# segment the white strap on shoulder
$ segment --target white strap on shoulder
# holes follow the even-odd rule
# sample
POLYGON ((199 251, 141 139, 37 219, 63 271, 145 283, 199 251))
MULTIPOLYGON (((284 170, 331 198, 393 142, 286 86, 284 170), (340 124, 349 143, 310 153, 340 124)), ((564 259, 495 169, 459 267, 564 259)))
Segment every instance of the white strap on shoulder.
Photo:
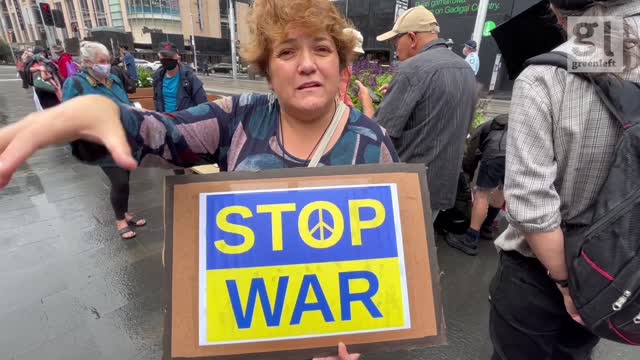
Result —
POLYGON ((345 112, 349 108, 341 101, 339 101, 337 107, 336 112, 326 132, 320 142, 318 147, 314 153, 308 166, 310 168, 317 167, 337 129, 345 112))

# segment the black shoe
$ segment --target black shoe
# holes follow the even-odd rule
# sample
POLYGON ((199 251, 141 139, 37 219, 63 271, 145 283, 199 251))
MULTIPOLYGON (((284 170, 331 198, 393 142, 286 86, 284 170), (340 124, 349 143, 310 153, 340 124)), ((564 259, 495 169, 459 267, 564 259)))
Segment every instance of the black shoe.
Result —
POLYGON ((482 226, 481 230, 480 231, 480 238, 483 240, 487 240, 491 241, 495 240, 495 239, 494 235, 497 229, 496 229, 492 226, 482 226))
POLYGON ((473 256, 478 255, 479 251, 477 242, 471 239, 465 235, 460 235, 448 234, 444 237, 448 245, 463 252, 468 255, 473 256))

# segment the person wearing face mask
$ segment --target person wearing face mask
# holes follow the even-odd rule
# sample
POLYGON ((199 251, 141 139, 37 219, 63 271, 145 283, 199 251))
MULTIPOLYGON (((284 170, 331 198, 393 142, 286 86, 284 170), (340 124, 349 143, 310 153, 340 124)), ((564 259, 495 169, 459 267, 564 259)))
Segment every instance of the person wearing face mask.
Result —
MULTIPOLYGON (((208 100, 203 84, 190 67, 185 65, 180 64, 180 56, 175 45, 170 42, 162 42, 160 45, 159 57, 162 66, 154 74, 153 80, 154 96, 154 102, 156 111, 170 113, 187 109, 200 104, 207 102, 208 100)), ((175 175, 181 175, 185 174, 185 170, 181 169, 174 170, 175 175)))
MULTIPOLYGON (((71 77, 63 85, 63 98, 65 102, 84 95, 102 95, 121 105, 131 105, 123 83, 117 76, 111 73, 111 57, 109 51, 103 44, 95 42, 82 42, 80 52, 82 67, 79 73, 71 77)), ((116 228, 121 238, 127 240, 137 236, 132 227, 141 227, 146 225, 146 221, 142 219, 136 219, 128 210, 130 172, 118 167, 103 147, 97 145, 91 149, 102 155, 96 162, 102 169, 111 182, 110 198, 116 219, 116 228)), ((72 143, 72 150, 75 156, 80 150, 76 143, 72 143)))
POLYGON ((162 67, 157 70, 153 77, 155 111, 170 113, 187 109, 203 103, 207 102, 207 96, 202 81, 198 78, 190 67, 180 64, 180 58, 176 46, 170 42, 161 42, 160 47, 159 56, 162 67))

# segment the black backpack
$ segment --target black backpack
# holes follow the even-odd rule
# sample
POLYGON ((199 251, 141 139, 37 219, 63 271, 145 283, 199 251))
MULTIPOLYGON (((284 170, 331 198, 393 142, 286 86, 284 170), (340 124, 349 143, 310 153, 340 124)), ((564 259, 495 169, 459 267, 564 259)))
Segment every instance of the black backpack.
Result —
POLYGON ((128 94, 132 94, 136 93, 137 89, 137 81, 133 80, 129 74, 118 65, 112 65, 111 69, 111 73, 115 75, 119 78, 122 83, 123 87, 128 94))
MULTIPOLYGON (((583 222, 571 218, 563 224, 570 290, 578 311, 586 325, 593 333, 603 338, 626 344, 640 346, 640 84, 619 79, 609 75, 577 74, 592 83, 604 105, 625 130, 615 151, 613 161, 606 180, 591 208, 594 217, 583 222)), ((551 65, 567 69, 567 54, 554 52, 530 59, 526 65, 551 65)))

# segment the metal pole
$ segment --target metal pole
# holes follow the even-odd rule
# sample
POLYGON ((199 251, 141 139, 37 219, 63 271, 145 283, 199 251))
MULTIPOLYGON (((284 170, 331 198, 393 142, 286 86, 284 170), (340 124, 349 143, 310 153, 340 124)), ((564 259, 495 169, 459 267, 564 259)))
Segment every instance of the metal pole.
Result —
POLYGON ((234 7, 234 0, 228 0, 229 8, 229 25, 231 41, 231 45, 232 57, 231 61, 233 78, 234 80, 237 79, 237 64, 236 36, 235 32, 236 32, 235 22, 234 7))
POLYGON ((39 12, 41 18, 42 24, 45 30, 45 34, 47 38, 47 43, 49 44, 49 48, 51 48, 56 44, 55 40, 51 38, 51 35, 49 31, 48 26, 45 25, 44 20, 43 14, 42 14, 40 6, 41 1, 40 0, 36 0, 36 3, 38 7, 38 14, 39 12))
POLYGON ((10 49, 11 54, 14 60, 14 63, 17 64, 17 59, 13 50, 13 48, 10 41, 9 42, 8 35, 9 35, 5 25, 4 16, 3 14, 0 14, 0 23, 2 27, 2 31, 3 37, 10 49))
MULTIPOLYGON (((50 10, 52 14, 53 29, 51 29, 52 32, 54 36, 54 41, 57 46, 57 30, 55 21, 55 17, 53 14, 53 7, 50 7, 50 10)), ((63 47, 64 47, 64 37, 61 42, 63 47)))
POLYGON ((479 51, 483 35, 484 27, 488 10, 489 0, 480 0, 478 5, 478 9, 476 21, 472 38, 477 42, 478 46, 478 51, 479 51))
POLYGON ((190 13, 192 29, 192 34, 191 39, 192 49, 194 60, 194 65, 195 69, 194 69, 196 73, 198 72, 197 53, 195 42, 195 28, 193 18, 193 10, 191 6, 190 8, 190 13))

